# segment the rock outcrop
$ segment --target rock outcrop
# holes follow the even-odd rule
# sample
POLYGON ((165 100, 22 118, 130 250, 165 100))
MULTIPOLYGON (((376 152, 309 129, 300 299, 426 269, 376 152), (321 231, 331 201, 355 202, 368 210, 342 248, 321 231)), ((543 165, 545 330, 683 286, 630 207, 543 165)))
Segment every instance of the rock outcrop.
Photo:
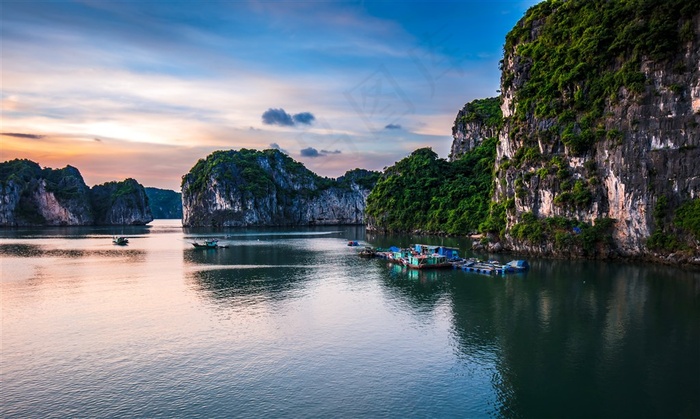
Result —
MULTIPOLYGON (((700 15, 699 2, 664 1, 643 10, 625 10, 630 6, 601 0, 588 2, 544 2, 531 8, 508 36, 504 50, 501 84, 504 125, 499 132, 493 202, 505 210, 506 233, 499 242, 508 250, 553 254, 557 252, 558 243, 540 243, 525 234, 512 234, 526 213, 539 220, 560 218, 596 224, 599 220, 612 219, 612 248, 622 256, 650 256, 663 251, 664 245, 649 240, 655 235, 673 233, 673 213, 681 204, 700 197, 700 15), (580 26, 570 27, 570 22, 578 22, 580 26)), ((691 239, 684 247, 698 257, 698 241, 691 239)))
POLYGON ((136 180, 129 178, 120 182, 108 182, 104 184, 94 186, 91 191, 91 200, 95 216, 95 224, 102 225, 143 225, 153 220, 153 218, 146 193, 143 186, 139 184, 136 180))
POLYGON ((495 98, 478 99, 468 103, 458 112, 452 130, 453 141, 448 161, 454 161, 475 148, 487 138, 496 138, 502 125, 502 115, 500 107, 500 97, 493 97, 495 98))
POLYGON ((183 226, 224 226, 231 227, 254 226, 281 226, 363 224, 366 198, 378 177, 378 173, 356 169, 335 180, 317 176, 302 165, 278 150, 268 150, 260 151, 244 149, 240 150, 217 151, 197 163, 182 179, 183 226))
POLYGON ((0 163, 0 226, 40 226, 101 225, 146 224, 152 220, 145 198, 143 187, 133 180, 111 183, 90 188, 85 183, 78 169, 68 166, 62 169, 41 168, 37 163, 27 160, 16 160, 0 163))

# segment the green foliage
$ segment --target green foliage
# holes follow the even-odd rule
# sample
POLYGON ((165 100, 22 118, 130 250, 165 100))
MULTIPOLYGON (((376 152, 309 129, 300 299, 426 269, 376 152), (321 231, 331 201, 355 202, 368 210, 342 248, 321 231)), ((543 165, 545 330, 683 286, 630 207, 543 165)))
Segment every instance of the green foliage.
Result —
POLYGON ((582 254, 587 257, 595 256, 598 246, 610 246, 612 242, 612 231, 615 220, 608 218, 597 219, 593 225, 583 222, 562 217, 553 217, 537 218, 532 212, 522 213, 519 223, 511 228, 510 234, 516 239, 537 245, 553 241, 555 249, 565 251, 570 251, 574 249, 580 249, 582 254))
POLYGON ((32 161, 25 159, 16 159, 0 163, 0 184, 5 185, 10 181, 12 181, 20 185, 24 185, 32 180, 41 176, 42 170, 38 164, 32 161))
POLYGON ((203 193, 210 184, 218 182, 241 191, 246 198, 254 197, 258 198, 267 196, 274 191, 282 200, 296 196, 311 197, 319 196, 322 191, 335 187, 349 189, 353 183, 368 190, 374 185, 379 173, 360 169, 351 170, 337 180, 319 176, 307 169, 304 165, 278 150, 272 149, 261 151, 249 149, 240 150, 215 151, 204 159, 200 159, 182 180, 182 187, 188 187, 183 192, 191 194, 203 193), (274 177, 282 173, 283 181, 274 177))
POLYGON ((487 217, 479 226, 479 231, 486 233, 492 233, 502 235, 505 233, 506 225, 506 220, 507 210, 514 209, 515 203, 512 198, 500 203, 492 202, 491 203, 487 217))
POLYGON ((695 198, 684 203, 676 210, 673 222, 675 226, 688 232, 694 235, 697 240, 700 240, 700 198, 695 198))
POLYGON ((471 101, 464 106, 466 111, 459 122, 466 123, 478 122, 486 126, 498 128, 502 126, 503 120, 502 112, 500 106, 500 97, 492 97, 494 98, 478 99, 471 101))
POLYGON ((451 163, 439 158, 430 148, 419 149, 386 170, 368 197, 366 211, 367 215, 375 219, 378 226, 393 231, 412 231, 417 229, 454 234, 464 234, 476 231, 488 215, 495 158, 496 139, 492 138, 486 140, 458 160, 451 163))
POLYGON ((657 201, 652 212, 656 226, 652 234, 647 240, 646 246, 652 250, 670 252, 691 248, 692 244, 687 243, 687 238, 684 233, 688 233, 697 240, 700 240, 700 198, 696 198, 685 202, 678 207, 672 217, 672 222, 669 223, 669 204, 668 199, 664 196, 660 196, 657 201))
MULTIPOLYGON (((638 0, 620 1, 598 0, 546 0, 532 7, 506 37, 503 62, 510 62, 513 56, 518 56, 519 67, 526 75, 523 84, 517 87, 515 121, 525 121, 529 115, 558 120, 558 130, 562 140, 573 155, 584 155, 600 135, 594 130, 596 123, 602 116, 607 101, 615 101, 623 87, 636 94, 644 92, 647 81, 641 70, 641 62, 648 59, 658 62, 671 60, 680 52, 684 42, 693 41, 692 17, 700 10, 700 0, 638 0)), ((503 76, 504 89, 511 87, 514 77, 507 68, 503 76)), ((676 86, 670 86, 675 93, 680 89, 676 86)), ((617 132, 608 135, 617 140, 617 132)))

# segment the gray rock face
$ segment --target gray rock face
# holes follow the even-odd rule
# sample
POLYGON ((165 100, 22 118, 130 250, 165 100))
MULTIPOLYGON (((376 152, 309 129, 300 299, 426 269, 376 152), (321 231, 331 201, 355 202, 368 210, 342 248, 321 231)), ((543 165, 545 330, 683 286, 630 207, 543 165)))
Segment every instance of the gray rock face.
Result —
POLYGON ((142 186, 132 180, 114 184, 123 186, 128 182, 129 188, 121 190, 121 195, 113 196, 103 191, 104 187, 96 186, 91 190, 85 183, 78 169, 68 166, 62 169, 40 168, 38 164, 27 160, 14 160, 0 164, 0 226, 42 226, 112 224, 118 225, 127 224, 144 224, 152 220, 146 204, 144 211, 145 194, 142 186))
POLYGON ((478 100, 465 104, 463 108, 457 113, 452 129, 453 140, 448 161, 454 161, 480 144, 484 139, 498 136, 499 128, 500 124, 496 124, 491 120, 495 119, 501 122, 502 118, 499 111, 497 115, 488 115, 486 111, 477 107, 482 102, 493 102, 495 105, 499 100, 499 98, 478 100))
POLYGON ((262 226, 363 224, 366 198, 372 188, 367 182, 368 176, 376 178, 375 174, 357 169, 336 180, 319 177, 277 150, 254 151, 245 149, 240 151, 226 151, 216 152, 198 163, 182 180, 183 226, 262 226))
MULTIPOLYGON (((682 52, 669 61, 659 63, 643 58, 640 70, 647 78, 641 93, 621 89, 615 101, 607 101, 600 127, 609 135, 596 141, 591 150, 582 155, 575 155, 557 137, 544 139, 544 135, 557 121, 553 119, 542 119, 528 113, 526 120, 515 122, 514 117, 518 106, 517 93, 527 80, 532 63, 523 61, 514 51, 507 51, 503 61, 502 90, 502 111, 506 122, 499 134, 496 163, 499 177, 493 199, 498 202, 515 201, 514 210, 508 212, 507 225, 509 229, 519 221, 521 214, 531 212, 540 218, 558 216, 593 222, 597 219, 607 217, 615 219, 613 235, 615 246, 622 255, 637 256, 647 254, 646 241, 654 230, 659 227, 653 213, 660 199, 668 200, 669 214, 681 203, 700 196, 700 13, 692 20, 696 40, 684 44, 682 52), (563 198, 576 182, 587 185, 591 199, 578 204, 563 205, 563 198), (522 153, 533 139, 537 139, 536 151, 542 156, 531 161, 522 158, 522 153), (513 161, 520 161, 518 167, 513 167, 513 161)), ((552 253, 552 248, 533 249, 531 245, 507 237, 504 243, 509 250, 552 253)), ((537 33, 537 21, 532 32, 537 33)))
POLYGON ((100 185, 94 186, 91 191, 91 199, 95 215, 95 224, 102 225, 143 225, 153 220, 153 218, 146 193, 142 185, 133 179, 127 179, 120 182, 110 182, 100 185))

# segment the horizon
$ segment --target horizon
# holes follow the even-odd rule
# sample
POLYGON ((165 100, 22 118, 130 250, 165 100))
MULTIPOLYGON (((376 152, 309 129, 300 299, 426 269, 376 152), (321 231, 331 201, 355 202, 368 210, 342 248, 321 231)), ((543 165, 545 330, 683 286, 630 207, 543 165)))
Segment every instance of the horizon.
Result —
POLYGON ((420 147, 430 147, 441 157, 447 157, 452 141, 451 128, 458 111, 469 101, 498 95, 501 74, 498 67, 506 34, 536 1, 407 2, 398 7, 392 2, 285 2, 269 1, 205 2, 193 9, 188 2, 67 2, 3 1, 2 26, 2 162, 22 157, 55 169, 70 165, 79 169, 88 186, 132 178, 145 186, 179 191, 181 178, 200 160, 217 150, 278 149, 320 176, 335 178, 355 168, 381 171, 420 147))

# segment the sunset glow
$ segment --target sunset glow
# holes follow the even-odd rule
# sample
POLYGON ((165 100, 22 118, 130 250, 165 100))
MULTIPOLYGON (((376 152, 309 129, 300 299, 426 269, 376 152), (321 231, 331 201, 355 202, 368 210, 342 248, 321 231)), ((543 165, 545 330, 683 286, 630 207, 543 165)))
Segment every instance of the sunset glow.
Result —
POLYGON ((218 149, 278 147, 320 175, 336 177, 355 167, 379 170, 394 163, 418 147, 430 146, 443 158, 449 153, 452 123, 458 110, 469 100, 497 95, 499 84, 499 63, 505 34, 535 1, 396 2, 303 2, 249 1, 193 3, 183 2, 48 2, 28 0, 2 2, 2 130, 0 159, 28 158, 46 167, 76 166, 90 185, 131 177, 148 186, 179 190, 181 177, 201 158, 218 149), (321 150, 316 156, 302 155, 301 149, 321 150), (275 110, 266 121, 263 113, 275 110))

